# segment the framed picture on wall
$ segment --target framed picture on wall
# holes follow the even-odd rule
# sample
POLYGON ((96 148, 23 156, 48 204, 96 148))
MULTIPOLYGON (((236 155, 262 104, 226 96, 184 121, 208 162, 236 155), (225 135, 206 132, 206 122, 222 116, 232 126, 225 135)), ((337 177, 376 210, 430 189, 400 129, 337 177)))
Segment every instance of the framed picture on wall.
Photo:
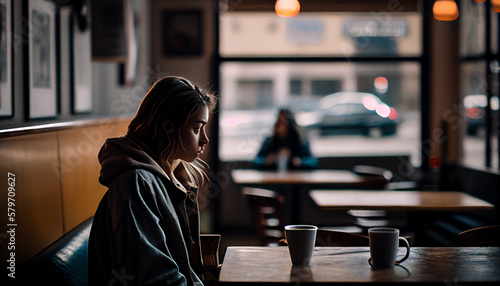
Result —
POLYGON ((57 116, 59 112, 57 69, 57 56, 56 26, 57 16, 56 5, 54 2, 45 0, 28 0, 27 10, 28 36, 27 61, 26 59, 29 83, 27 91, 27 113, 29 119, 52 118, 57 116))
POLYGON ((162 52, 163 56, 193 56, 202 55, 203 51, 202 38, 202 14, 200 10, 187 10, 183 11, 163 10, 161 16, 162 38, 162 52))
POLYGON ((92 89, 91 44, 91 31, 86 22, 83 13, 73 13, 71 20, 71 58, 71 100, 72 104, 71 108, 73 114, 82 114, 91 113, 93 110, 94 102, 92 89))
POLYGON ((0 117, 13 117, 13 110, 12 65, 12 46, 11 42, 12 28, 12 15, 11 0, 0 0, 0 117))

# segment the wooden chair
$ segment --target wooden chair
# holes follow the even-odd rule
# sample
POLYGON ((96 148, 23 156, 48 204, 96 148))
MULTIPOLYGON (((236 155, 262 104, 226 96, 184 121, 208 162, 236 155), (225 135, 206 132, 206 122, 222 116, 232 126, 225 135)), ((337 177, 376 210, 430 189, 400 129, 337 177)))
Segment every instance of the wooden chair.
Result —
POLYGON ((493 225, 491 226, 487 226, 479 227, 467 230, 459 233, 459 237, 464 246, 500 246, 500 225, 493 225))
MULTIPOLYGON (((389 224, 386 211, 382 210, 349 210, 348 214, 352 217, 355 224, 365 229, 367 229, 371 227, 388 226, 389 224)), ((362 165, 355 165, 352 170, 355 173, 359 175, 373 178, 377 178, 372 185, 366 187, 369 189, 387 189, 389 182, 393 179, 393 174, 390 170, 383 168, 374 166, 362 165)))
POLYGON ((262 246, 263 245, 278 245, 280 239, 284 238, 284 234, 283 232, 286 219, 285 196, 282 195, 270 190, 246 187, 242 189, 242 193, 246 198, 251 211, 256 228, 257 235, 262 246))
POLYGON ((344 232, 327 229, 321 229, 321 228, 317 230, 316 246, 369 246, 369 237, 367 236, 354 233, 344 232))
MULTIPOLYGON (((382 210, 349 210, 348 213, 353 219, 354 223, 358 226, 362 227, 365 231, 369 228, 374 227, 386 227, 384 226, 401 228, 406 226, 407 222, 406 216, 406 212, 396 211, 389 212, 382 210)), ((358 175, 377 178, 374 184, 365 188, 370 189, 392 189, 390 190, 412 189, 416 186, 415 182, 393 182, 393 173, 387 169, 379 167, 366 165, 355 165, 352 170, 358 175)))
POLYGON ((218 281, 220 273, 221 265, 219 259, 219 251, 221 238, 221 234, 200 234, 200 239, 203 262, 204 285, 218 285, 218 281))
MULTIPOLYGON (((353 172, 354 172, 359 175, 375 177, 380 177, 381 181, 381 182, 385 182, 385 184, 386 184, 393 179, 393 174, 390 170, 383 168, 374 166, 364 165, 355 165, 353 168, 353 172)), ((384 186, 386 185, 382 184, 382 188, 386 187, 384 186)))
POLYGON ((352 170, 356 174, 373 178, 377 178, 372 185, 367 187, 373 189, 380 189, 403 190, 413 190, 418 189, 418 183, 415 181, 394 181, 394 177, 393 172, 389 170, 384 168, 374 166, 364 165, 355 165, 352 170))
POLYGON ((200 240, 203 260, 204 268, 218 267, 220 263, 219 260, 219 251, 221 236, 220 234, 200 234, 200 240))

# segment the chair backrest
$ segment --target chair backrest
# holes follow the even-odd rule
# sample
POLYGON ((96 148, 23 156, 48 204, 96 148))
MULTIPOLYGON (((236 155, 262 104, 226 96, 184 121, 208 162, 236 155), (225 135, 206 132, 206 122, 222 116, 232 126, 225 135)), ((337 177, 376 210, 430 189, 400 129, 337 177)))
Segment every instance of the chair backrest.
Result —
POLYGON ((18 275, 21 285, 42 285, 85 286, 87 285, 88 253, 88 243, 93 217, 91 217, 83 222, 79 225, 65 234, 38 254, 20 266, 18 275))
POLYGON ((206 268, 219 266, 219 252, 221 236, 220 234, 200 234, 200 240, 204 267, 206 268))
POLYGON ((391 181, 393 178, 393 174, 390 170, 380 167, 365 165, 357 165, 353 167, 353 171, 358 174, 362 175, 371 176, 380 176, 384 178, 388 181, 391 181))
POLYGON ((278 243, 279 239, 283 236, 283 229, 286 219, 285 196, 273 191, 259 188, 254 188, 246 187, 242 189, 242 193, 246 198, 251 211, 259 240, 262 245, 266 245, 270 243, 278 243))
POLYGON ((369 246, 369 238, 370 237, 354 233, 344 232, 327 229, 318 229, 317 234, 316 245, 319 246, 369 246))
POLYGON ((464 246, 500 246, 500 225, 493 225, 487 226, 479 227, 467 230, 459 233, 459 237, 462 242, 464 246))
POLYGON ((364 165, 355 165, 352 170, 356 174, 364 176, 373 177, 373 183, 366 188, 375 189, 384 189, 388 187, 388 183, 393 179, 393 174, 390 170, 383 168, 374 166, 364 165))

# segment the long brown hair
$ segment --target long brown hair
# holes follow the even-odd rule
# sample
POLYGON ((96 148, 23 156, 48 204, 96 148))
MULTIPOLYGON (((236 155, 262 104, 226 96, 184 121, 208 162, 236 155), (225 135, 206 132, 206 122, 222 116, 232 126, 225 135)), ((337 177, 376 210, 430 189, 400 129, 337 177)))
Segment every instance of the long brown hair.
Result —
MULTIPOLYGON (((201 89, 184 78, 176 76, 167 76, 161 78, 154 83, 144 98, 135 116, 129 125, 128 132, 133 134, 147 144, 158 157, 163 168, 169 167, 170 157, 175 150, 182 144, 179 133, 180 129, 186 124, 190 116, 197 112, 200 107, 207 106, 211 111, 215 108, 216 102, 216 97, 211 93, 201 89), (170 131, 175 129, 175 133, 170 131)), ((202 183, 206 176, 199 166, 207 166, 203 161, 199 160, 189 164, 183 164, 187 171, 196 178, 198 184, 202 183)))

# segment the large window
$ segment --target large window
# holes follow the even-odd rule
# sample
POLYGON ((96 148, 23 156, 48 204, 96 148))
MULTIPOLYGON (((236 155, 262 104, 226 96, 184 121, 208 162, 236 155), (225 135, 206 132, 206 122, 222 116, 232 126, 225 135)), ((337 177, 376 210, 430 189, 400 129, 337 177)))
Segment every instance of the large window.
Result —
POLYGON ((461 35, 460 53, 462 58, 460 79, 461 103, 462 127, 464 154, 462 162, 466 165, 474 167, 486 167, 499 168, 498 144, 499 140, 499 97, 498 82, 500 66, 498 62, 499 55, 498 48, 498 14, 487 8, 488 3, 478 3, 471 1, 461 1, 460 31, 461 35))
POLYGON ((221 142, 219 151, 222 160, 252 159, 265 136, 269 135, 276 118, 278 108, 286 107, 294 111, 298 123, 310 140, 313 153, 317 156, 366 155, 377 154, 411 154, 418 160, 420 120, 419 103, 420 88, 419 83, 420 70, 418 63, 316 63, 270 62, 251 63, 245 62, 226 62, 221 65, 221 88, 223 95, 221 102, 220 119, 221 142), (363 98, 356 95, 371 94, 395 111, 391 118, 380 117, 380 122, 369 121, 370 113, 363 104, 363 98), (330 106, 325 105, 328 98, 340 97, 349 91, 341 103, 330 106), (327 111, 325 116, 318 118, 320 111, 327 111), (335 122, 328 121, 330 117, 337 118, 335 122))
POLYGON ((219 154, 222 161, 241 160, 253 160, 262 141, 270 132, 276 119, 278 107, 286 107, 292 109, 303 132, 309 139, 314 156, 410 155, 415 166, 420 164, 420 114, 422 35, 422 24, 421 13, 417 10, 407 11, 400 9, 396 11, 346 12, 306 12, 292 18, 281 18, 272 12, 226 12, 220 16, 220 107, 220 135, 219 154))

